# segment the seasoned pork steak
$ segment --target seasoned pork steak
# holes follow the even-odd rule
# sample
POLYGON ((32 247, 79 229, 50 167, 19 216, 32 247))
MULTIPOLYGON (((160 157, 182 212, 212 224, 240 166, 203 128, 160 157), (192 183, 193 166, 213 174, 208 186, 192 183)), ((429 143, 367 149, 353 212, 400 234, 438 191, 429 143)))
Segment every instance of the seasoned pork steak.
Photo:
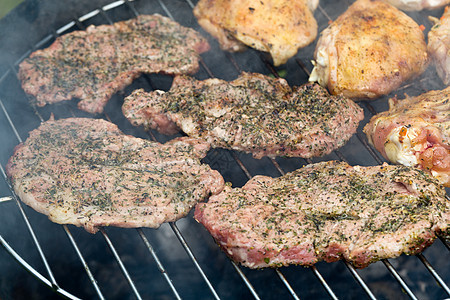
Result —
POLYGON ((179 138, 163 144, 133 137, 122 133, 116 125, 100 119, 72 118, 55 121, 51 120, 43 123, 40 127, 30 132, 29 138, 23 143, 17 146, 13 155, 9 161, 6 169, 15 191, 21 200, 39 212, 48 215, 51 221, 62 224, 72 224, 84 227, 88 232, 95 233, 99 226, 142 227, 158 227, 162 222, 174 221, 185 216, 198 201, 202 201, 211 194, 219 193, 225 185, 220 173, 199 162, 206 154, 210 146, 199 140, 188 138, 179 138))
POLYGON ((78 105, 80 109, 92 113, 101 113, 107 102, 114 93, 124 88, 142 73, 160 73, 174 74, 195 73, 198 69, 199 54, 209 49, 209 45, 206 40, 193 30, 182 26, 168 18, 157 14, 153 15, 142 15, 134 19, 118 22, 112 25, 91 26, 85 31, 75 31, 57 38, 53 44, 48 48, 34 52, 20 64, 19 75, 24 90, 35 97, 38 106, 76 98, 82 99, 78 105))
POLYGON ((329 262, 344 259, 360 269, 380 259, 397 257, 403 253, 416 254, 432 243, 438 233, 445 237, 450 236, 450 202, 446 200, 444 188, 440 187, 435 179, 424 172, 410 167, 385 165, 373 167, 352 167, 345 163, 331 161, 309 165, 275 179, 264 176, 255 176, 241 188, 226 187, 223 192, 210 198, 208 202, 197 204, 194 217, 207 228, 217 242, 232 259, 250 268, 275 267, 291 264, 312 265, 321 260, 329 262))
POLYGON ((177 131, 179 126, 187 135, 207 140, 212 146, 238 150, 252 153, 255 158, 266 156, 288 156, 311 157, 325 155, 343 145, 355 132, 359 122, 363 117, 363 110, 356 104, 343 96, 330 96, 325 89, 316 84, 308 84, 291 88, 284 79, 275 79, 261 74, 251 73, 244 73, 235 80, 230 82, 214 78, 200 81, 186 75, 175 77, 171 89, 167 92, 159 91, 145 92, 141 89, 134 92, 126 98, 122 109, 125 116, 135 125, 141 125, 169 134, 177 131))

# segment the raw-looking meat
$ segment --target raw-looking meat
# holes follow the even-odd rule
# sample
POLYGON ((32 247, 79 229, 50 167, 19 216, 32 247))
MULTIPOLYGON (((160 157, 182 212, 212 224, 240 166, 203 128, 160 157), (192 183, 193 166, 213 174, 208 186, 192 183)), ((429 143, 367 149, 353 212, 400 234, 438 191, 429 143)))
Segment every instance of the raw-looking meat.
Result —
POLYGON ((182 26, 166 17, 157 14, 153 15, 141 15, 134 19, 118 22, 112 25, 90 26, 84 31, 76 31, 58 37, 50 47, 34 52, 20 64, 19 77, 25 92, 34 96, 38 106, 75 98, 82 99, 77 106, 82 110, 92 113, 101 113, 110 97, 115 93, 123 89, 142 73, 157 73, 176 74, 195 73, 199 67, 198 61, 200 53, 209 50, 209 45, 205 39, 193 30, 182 26))
POLYGON ((375 115, 365 127, 364 130, 370 143, 386 158, 395 163, 418 167, 427 171, 437 178, 445 186, 450 187, 450 87, 443 90, 430 91, 416 97, 407 97, 401 101, 396 98, 389 99, 389 110, 375 115))
POLYGON ((450 11, 449 6, 445 8, 444 13, 440 19, 431 18, 435 24, 429 32, 428 35, 428 44, 427 46, 428 52, 436 68, 437 72, 439 76, 442 80, 445 85, 450 85, 450 11))
POLYGON ((206 165, 200 163, 200 159, 206 155, 209 145, 199 140, 191 138, 179 138, 163 144, 142 139, 123 134, 114 124, 100 119, 72 118, 55 121, 51 120, 42 123, 40 127, 30 132, 29 138, 23 143, 17 146, 8 163, 6 170, 15 191, 22 201, 39 212, 47 215, 51 221, 62 224, 71 224, 84 227, 89 233, 95 233, 99 226, 138 227, 158 227, 164 222, 174 221, 188 214, 195 204, 206 199, 211 194, 217 194, 223 189, 224 181, 220 174, 206 165))
POLYGON ((318 26, 313 14, 318 4, 319 0, 299 0, 295 1, 285 0, 199 0, 193 11, 200 25, 213 36, 217 38, 222 49, 235 52, 244 50, 247 46, 270 53, 276 66, 286 63, 288 59, 296 54, 298 49, 306 46, 315 40, 318 26))
POLYGON ((177 131, 178 127, 189 136, 204 139, 214 147, 219 147, 252 153, 255 158, 266 156, 284 156, 311 157, 325 155, 345 144, 356 131, 359 123, 364 118, 362 109, 352 101, 342 96, 330 96, 326 90, 317 84, 311 83, 291 88, 285 79, 276 79, 262 74, 252 73, 242 73, 240 77, 230 82, 214 78, 201 81, 185 75, 175 76, 171 89, 167 92, 160 91, 146 92, 139 89, 126 98, 122 109, 124 114, 133 125, 141 125, 171 134, 177 131))
POLYGON ((331 94, 342 94, 355 100, 376 98, 396 90, 402 83, 423 73, 428 65, 427 47, 425 42, 424 35, 419 26, 412 18, 396 8, 382 1, 370 0, 359 0, 354 3, 322 32, 317 44, 314 55, 315 65, 310 77, 309 81, 318 81, 322 86, 327 87, 331 94))
POLYGON ((450 203, 445 197, 445 189, 439 185, 436 179, 419 169, 396 165, 387 165, 371 167, 351 166, 345 163, 330 161, 309 165, 278 178, 272 178, 258 175, 254 177, 241 188, 226 187, 222 193, 211 197, 207 203, 198 203, 195 209, 195 218, 206 227, 218 244, 233 260, 251 268, 276 267, 294 264, 309 266, 321 260, 329 262, 345 259, 356 267, 361 268, 381 259, 398 257, 403 253, 410 255, 420 252, 434 241, 437 235, 449 237, 450 203))

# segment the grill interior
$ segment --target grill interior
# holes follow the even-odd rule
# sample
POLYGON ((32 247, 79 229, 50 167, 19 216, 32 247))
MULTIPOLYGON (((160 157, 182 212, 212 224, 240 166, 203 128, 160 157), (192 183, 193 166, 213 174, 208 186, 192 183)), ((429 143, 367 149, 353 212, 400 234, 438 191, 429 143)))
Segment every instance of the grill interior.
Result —
MULTIPOLYGON (((50 45, 58 35, 85 28, 91 24, 100 25, 128 19, 140 14, 158 13, 169 17, 183 25, 194 28, 208 38, 213 49, 202 55, 201 67, 195 77, 202 80, 211 77, 233 80, 243 71, 256 72, 277 76, 282 73, 291 85, 306 83, 312 67, 311 61, 315 43, 303 49, 285 65, 274 68, 268 55, 250 49, 245 52, 232 54, 221 51, 216 41, 200 28, 191 12, 196 0, 137 1, 117 1, 71 18, 72 10, 59 25, 47 24, 32 44, 24 47, 29 41, 20 41, 15 50, 6 54, 14 59, 2 59, 0 67, 0 173, 0 241, 5 251, 0 251, 0 267, 2 271, 0 287, 0 297, 16 299, 21 296, 40 299, 62 296, 70 298, 234 299, 314 299, 329 298, 352 299, 362 297, 388 299, 439 299, 450 297, 449 245, 443 240, 438 240, 422 254, 377 262, 362 270, 357 270, 345 262, 326 263, 321 262, 312 267, 291 266, 278 269, 251 270, 239 267, 227 258, 204 228, 193 219, 192 214, 174 223, 163 224, 159 229, 134 229, 104 228, 94 236, 77 227, 53 224, 44 216, 22 204, 13 192, 6 178, 4 167, 16 144, 26 139, 27 133, 53 114, 57 119, 75 116, 103 118, 111 121, 127 134, 163 142, 174 138, 131 126, 121 113, 123 98, 136 88, 169 90, 172 77, 154 74, 143 75, 121 93, 115 94, 106 107, 104 114, 93 116, 78 110, 74 101, 38 108, 30 104, 16 77, 19 63, 33 51, 50 45)), ((308 160, 298 158, 254 159, 250 155, 221 149, 212 149, 203 161, 218 170, 234 187, 242 186, 252 176, 259 174, 277 177, 308 163, 336 159, 346 161, 352 165, 376 165, 384 161, 368 144, 361 130, 373 114, 387 109, 387 99, 395 93, 374 101, 359 103, 366 113, 358 131, 344 147, 325 157, 308 160)), ((415 83, 404 86, 394 94, 414 96, 429 90, 444 88, 431 66, 415 83)), ((315 13, 320 32, 354 1, 322 1, 315 13)), ((441 16, 442 10, 411 14, 415 20, 429 29, 428 15, 441 16)), ((18 39, 23 37, 14 32, 8 32, 18 39)))

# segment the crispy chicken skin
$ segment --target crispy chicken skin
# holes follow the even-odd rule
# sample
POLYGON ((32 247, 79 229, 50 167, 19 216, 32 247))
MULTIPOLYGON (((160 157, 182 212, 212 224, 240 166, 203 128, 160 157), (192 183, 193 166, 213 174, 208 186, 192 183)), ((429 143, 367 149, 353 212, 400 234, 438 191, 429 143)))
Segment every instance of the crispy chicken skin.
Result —
POLYGON ((314 55, 314 68, 309 79, 311 81, 317 81, 322 85, 328 87, 331 94, 342 94, 355 100, 360 99, 373 99, 397 89, 403 82, 419 75, 426 69, 428 62, 426 47, 424 36, 417 23, 404 13, 392 6, 381 1, 369 0, 358 0, 322 32, 317 44, 314 55))
POLYGON ((450 3, 450 0, 385 0, 385 2, 387 2, 395 6, 400 9, 407 11, 419 11, 425 9, 433 9, 441 7, 446 5, 450 3))
POLYGON ((442 80, 445 85, 450 85, 450 6, 446 6, 444 13, 440 19, 430 17, 431 20, 435 22, 435 24, 429 32, 428 35, 428 43, 427 47, 430 57, 435 65, 437 72, 439 76, 442 80))
POLYGON ((445 187, 450 187, 450 86, 445 89, 430 91, 416 97, 407 97, 401 101, 395 98, 389 100, 390 109, 373 117, 364 129, 370 143, 385 157, 395 163, 411 166, 419 167, 432 173, 445 187))
POLYGON ((272 56, 274 65, 277 66, 285 63, 288 59, 296 54, 298 50, 314 41, 317 35, 317 23, 312 14, 318 4, 318 0, 300 0, 296 1, 282 0, 267 0, 263 1, 255 0, 200 0, 193 11, 200 25, 213 36, 217 38, 222 49, 234 52, 244 50, 246 45, 261 51, 269 52, 272 56))

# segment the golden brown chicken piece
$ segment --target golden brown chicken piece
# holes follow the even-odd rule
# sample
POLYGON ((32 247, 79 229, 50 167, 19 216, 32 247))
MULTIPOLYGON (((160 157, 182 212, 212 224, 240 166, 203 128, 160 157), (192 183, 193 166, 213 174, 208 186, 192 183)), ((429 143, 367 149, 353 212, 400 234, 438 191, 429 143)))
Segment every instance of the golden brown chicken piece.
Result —
POLYGON ((407 11, 419 11, 425 9, 433 9, 441 7, 446 5, 450 3, 450 0, 385 0, 385 2, 387 2, 395 6, 400 9, 407 11))
POLYGON ((312 13, 318 5, 318 0, 299 0, 295 1, 285 0, 199 0, 193 11, 200 25, 213 36, 217 38, 222 49, 234 52, 244 50, 246 45, 261 51, 269 52, 272 56, 274 65, 277 66, 285 63, 288 59, 296 54, 298 50, 314 41, 317 35, 317 23, 312 13))
POLYGON ((364 129, 369 141, 381 154, 392 162, 409 166, 419 167, 430 172, 446 187, 450 187, 450 86, 443 90, 430 91, 416 97, 407 97, 401 101, 395 98, 389 100, 389 111, 383 112, 373 117, 364 129))
POLYGON ((450 85, 450 6, 446 7, 443 16, 439 19, 429 17, 436 23, 429 32, 428 35, 428 52, 430 56, 435 65, 437 72, 439 76, 446 85, 450 85))
POLYGON ((315 66, 309 79, 311 81, 317 81, 322 85, 327 87, 332 94, 342 94, 353 99, 372 99, 387 94, 396 89, 404 82, 420 74, 426 69, 428 61, 424 36, 417 23, 408 16, 391 5, 381 1, 371 0, 358 0, 322 32, 317 44, 314 55, 315 61, 315 66))

